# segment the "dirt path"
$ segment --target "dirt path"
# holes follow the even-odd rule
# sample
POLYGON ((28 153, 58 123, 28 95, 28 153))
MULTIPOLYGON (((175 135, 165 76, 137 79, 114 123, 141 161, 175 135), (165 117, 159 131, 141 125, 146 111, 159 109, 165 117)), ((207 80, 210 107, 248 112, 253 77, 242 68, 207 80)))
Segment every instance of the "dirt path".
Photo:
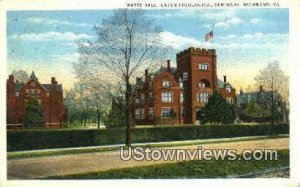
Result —
MULTIPOLYGON (((165 161, 161 160, 157 161, 137 161, 133 160, 127 161, 122 161, 120 158, 120 151, 115 151, 113 152, 107 152, 79 154, 55 156, 47 157, 18 159, 8 160, 7 167, 8 179, 32 179, 58 175, 64 175, 80 173, 103 171, 112 169, 142 166, 165 163, 175 161, 165 161)), ((289 138, 279 138, 277 139, 270 139, 246 141, 225 143, 206 144, 202 145, 202 150, 207 149, 236 149, 239 154, 245 149, 289 149, 289 138)), ((199 145, 191 145, 187 146, 170 147, 172 149, 197 149, 199 145)), ((166 147, 162 148, 166 150, 166 147)))

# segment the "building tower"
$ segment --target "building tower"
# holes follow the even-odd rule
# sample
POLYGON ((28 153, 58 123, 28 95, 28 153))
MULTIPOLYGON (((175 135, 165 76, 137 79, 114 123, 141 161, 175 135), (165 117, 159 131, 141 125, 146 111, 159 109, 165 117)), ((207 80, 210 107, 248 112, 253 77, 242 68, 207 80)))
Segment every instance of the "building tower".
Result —
POLYGON ((183 93, 184 101, 183 105, 184 109, 184 123, 192 123, 200 119, 196 119, 196 114, 199 109, 205 105, 208 100, 208 96, 214 91, 216 91, 218 87, 217 82, 217 70, 216 53, 215 49, 189 48, 177 54, 177 75, 178 79, 183 81, 183 93))

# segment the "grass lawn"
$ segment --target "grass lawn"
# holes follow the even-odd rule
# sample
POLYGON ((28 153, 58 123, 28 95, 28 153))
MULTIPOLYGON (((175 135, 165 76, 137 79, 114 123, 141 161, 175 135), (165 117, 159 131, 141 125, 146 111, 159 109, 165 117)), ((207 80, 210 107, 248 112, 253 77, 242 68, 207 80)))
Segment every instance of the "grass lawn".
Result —
POLYGON ((158 179, 195 178, 193 179, 202 178, 223 178, 231 176, 246 174, 253 172, 262 171, 268 169, 278 168, 286 166, 289 166, 289 150, 282 150, 278 152, 278 161, 264 161, 266 160, 258 161, 253 160, 251 161, 227 161, 229 160, 222 161, 218 160, 206 161, 196 161, 198 160, 156 165, 122 169, 117 169, 106 171, 89 173, 72 175, 62 176, 53 176, 45 179, 158 179))
MULTIPOLYGON (((7 159, 29 158, 35 157, 54 156, 61 155, 74 154, 87 153, 102 152, 115 151, 120 150, 120 146, 108 147, 103 146, 101 147, 80 147, 75 149, 71 148, 62 149, 53 149, 33 151, 24 151, 8 152, 7 155, 7 159)), ((143 143, 141 146, 146 147, 173 147, 177 146, 194 145, 199 145, 215 143, 222 143, 229 142, 246 141, 255 140, 272 139, 289 137, 289 135, 274 135, 274 136, 252 137, 229 138, 226 138, 226 140, 222 139, 214 139, 186 141, 164 142, 152 144, 143 143)), ((131 147, 135 147, 134 145, 131 147)))

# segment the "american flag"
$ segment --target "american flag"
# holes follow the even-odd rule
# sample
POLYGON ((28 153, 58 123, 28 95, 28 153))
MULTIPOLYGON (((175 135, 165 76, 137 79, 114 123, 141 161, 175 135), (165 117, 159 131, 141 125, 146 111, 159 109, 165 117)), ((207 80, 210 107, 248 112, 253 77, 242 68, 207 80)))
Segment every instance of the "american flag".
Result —
POLYGON ((211 31, 205 35, 205 41, 208 41, 213 39, 213 31, 211 31))

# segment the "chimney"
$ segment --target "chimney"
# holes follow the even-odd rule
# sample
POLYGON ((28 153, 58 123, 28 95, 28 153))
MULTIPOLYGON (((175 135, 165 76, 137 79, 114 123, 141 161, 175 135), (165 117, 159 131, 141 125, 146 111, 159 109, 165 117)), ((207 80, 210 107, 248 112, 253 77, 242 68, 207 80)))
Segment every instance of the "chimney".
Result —
POLYGON ((263 92, 263 87, 264 86, 260 85, 259 90, 259 92, 263 92))
POLYGON ((9 80, 13 82, 14 82, 14 75, 9 75, 9 80))
POLYGON ((243 95, 243 89, 241 87, 240 91, 240 95, 243 95))
POLYGON ((56 80, 55 82, 55 77, 52 77, 51 80, 51 84, 55 84, 56 80))
POLYGON ((145 69, 145 79, 149 78, 148 77, 148 69, 145 69))
POLYGON ((222 76, 224 77, 224 83, 226 83, 226 75, 222 76))
POLYGON ((171 70, 170 65, 170 60, 167 60, 167 70, 170 71, 171 70))

